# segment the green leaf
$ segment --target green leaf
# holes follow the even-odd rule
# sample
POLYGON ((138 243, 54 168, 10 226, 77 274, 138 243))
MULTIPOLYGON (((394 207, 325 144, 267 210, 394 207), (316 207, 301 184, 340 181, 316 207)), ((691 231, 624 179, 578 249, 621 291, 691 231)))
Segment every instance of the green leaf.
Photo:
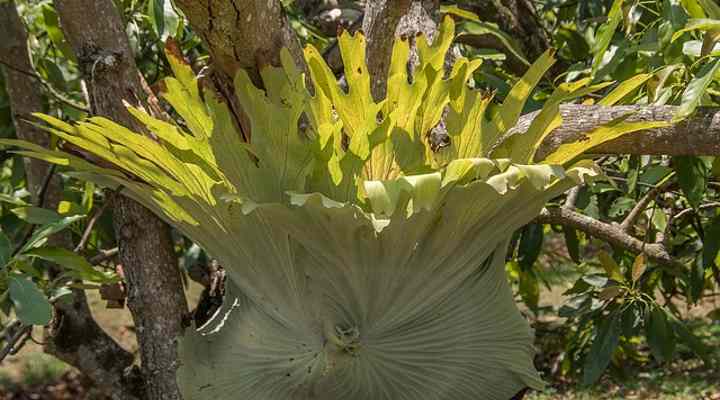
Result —
POLYGON ((59 20, 56 12, 52 5, 45 2, 42 6, 42 12, 44 23, 44 28, 54 46, 69 60, 76 61, 74 53, 72 49, 64 36, 63 32, 59 25, 59 20))
POLYGON ((609 12, 607 22, 601 25, 596 36, 596 42, 592 49, 594 54, 592 68, 592 74, 594 75, 597 71, 616 31, 618 26, 623 18, 622 5, 623 7, 623 0, 614 0, 614 1, 609 12))
POLYGON ((531 270, 533 266, 540 254, 542 247, 544 236, 544 226, 541 224, 529 224, 523 229, 518 250, 519 263, 523 270, 527 271, 531 270))
POLYGON ((675 338, 672 327, 668 322, 666 313, 659 307, 655 306, 651 312, 646 323, 646 336, 652 354, 660 363, 671 359, 675 348, 675 338))
POLYGON ((30 224, 39 224, 37 225, 53 223, 61 220, 63 217, 53 210, 36 207, 21 207, 12 209, 11 212, 18 216, 17 217, 30 224))
POLYGON ((574 229, 563 225, 563 230, 566 246, 568 253, 573 261, 578 264, 581 262, 580 253, 580 242, 578 238, 577 231, 574 229))
POLYGON ((602 266, 606 273, 609 278, 618 282, 623 282, 624 278, 621 272, 619 265, 615 261, 608 253, 601 249, 598 253, 598 257, 602 266))
POLYGON ((10 297, 14 305, 15 312, 19 320, 27 325, 46 325, 52 317, 52 308, 45 295, 39 289, 34 282, 27 278, 13 276, 9 278, 9 291, 10 297))
POLYGON ((47 238, 52 235, 66 228, 71 224, 85 217, 84 215, 75 215, 71 216, 65 217, 57 221, 36 228, 33 234, 27 242, 22 247, 19 252, 21 254, 46 242, 47 238))
POLYGON ((688 273, 688 299, 691 303, 696 304, 701 300, 705 285, 705 274, 704 261, 702 255, 698 254, 694 259, 690 266, 688 273))
POLYGON ((148 8, 147 12, 150 18, 151 23, 155 32, 158 36, 162 38, 165 30, 165 26, 164 11, 165 0, 148 0, 147 6, 148 8))
POLYGON ((613 353, 619 343, 621 331, 620 320, 616 314, 612 314, 600 320, 600 325, 595 328, 595 336, 589 352, 586 356, 583 371, 583 377, 582 379, 583 385, 590 385, 598 380, 610 362, 613 353))
POLYGON ((702 256, 703 262, 703 266, 706 270, 715 266, 715 260, 720 250, 720 216, 716 216, 704 227, 703 250, 702 256))
POLYGON ((537 312, 539 299, 539 283, 536 275, 533 270, 528 271, 522 270, 519 275, 519 292, 524 302, 533 312, 537 312))
POLYGON ((709 173, 709 169, 705 161, 699 157, 691 156, 678 156, 673 158, 673 166, 677 174, 677 181, 691 206, 696 207, 700 205, 707 188, 707 182, 709 173))
POLYGON ((679 121, 692 114, 701 102, 702 98, 717 72, 720 65, 720 58, 706 64, 701 68, 693 79, 688 85, 682 95, 681 103, 673 118, 673 122, 679 121))
POLYGON ((80 279, 100 281, 107 281, 108 279, 105 275, 96 270, 89 264, 85 258, 66 249, 51 247, 43 247, 30 250, 24 253, 25 256, 36 257, 62 266, 69 270, 72 276, 80 279))
POLYGON ((0 271, 4 268, 10 260, 12 255, 12 245, 9 239, 5 233, 0 229, 0 271))
POLYGON ((687 32, 698 30, 703 31, 707 31, 720 29, 720 20, 703 18, 704 19, 690 19, 684 28, 674 33, 671 40, 674 41, 687 32))

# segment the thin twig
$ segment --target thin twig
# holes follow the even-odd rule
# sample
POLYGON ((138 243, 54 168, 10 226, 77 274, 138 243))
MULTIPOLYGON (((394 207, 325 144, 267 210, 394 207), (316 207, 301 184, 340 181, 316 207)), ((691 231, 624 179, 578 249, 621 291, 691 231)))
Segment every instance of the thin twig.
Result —
POLYGON ((625 232, 629 232, 641 214, 646 208, 648 204, 652 201, 668 186, 672 183, 671 179, 675 174, 673 171, 664 178, 644 195, 636 204, 627 216, 622 222, 620 226, 625 232))
POLYGON ((113 248, 105 250, 100 250, 98 254, 90 258, 89 261, 91 265, 97 265, 117 255, 119 251, 118 247, 113 248))
MULTIPOLYGON (((48 189, 56 168, 56 164, 52 164, 48 169, 48 170, 37 193, 37 200, 35 206, 38 207, 42 207, 45 202, 45 197, 47 193, 48 189)), ((30 239, 35 229, 36 225, 31 224, 13 251, 11 256, 15 256, 24 246, 30 239)))
POLYGON ((663 266, 668 267, 671 272, 676 272, 685 268, 684 264, 671 256, 664 245, 659 243, 647 244, 633 236, 622 230, 618 224, 610 224, 562 207, 548 207, 542 211, 540 215, 536 218, 535 222, 546 224, 557 224, 571 227, 609 243, 614 246, 628 250, 638 254, 642 253, 646 254, 648 258, 663 266))
POLYGON ((51 96, 60 102, 78 110, 86 113, 90 113, 89 109, 81 104, 73 100, 66 97, 55 89, 55 88, 43 79, 42 77, 35 73, 18 68, 4 61, 0 60, 0 64, 18 73, 23 74, 39 81, 48 92, 51 96))
POLYGON ((23 340, 26 335, 32 330, 32 326, 27 326, 19 322, 17 329, 7 341, 6 345, 0 352, 0 364, 9 354, 16 354, 19 349, 20 349, 27 339, 23 340))
POLYGON ((77 253, 83 251, 86 245, 91 233, 93 228, 97 221, 102 215, 109 205, 112 203, 119 192, 115 190, 110 197, 105 201, 101 207, 95 210, 84 230, 80 240, 74 250, 77 253))
POLYGON ((574 209, 578 198, 581 187, 580 186, 576 186, 571 189, 568 192, 565 202, 563 206, 566 208, 574 209))

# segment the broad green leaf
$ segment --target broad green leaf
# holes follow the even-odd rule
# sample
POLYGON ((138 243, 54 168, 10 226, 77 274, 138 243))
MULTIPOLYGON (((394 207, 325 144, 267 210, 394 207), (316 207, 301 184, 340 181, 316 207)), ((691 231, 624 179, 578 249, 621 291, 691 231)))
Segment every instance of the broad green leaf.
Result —
POLYGON ((55 10, 51 4, 46 3, 42 5, 42 12, 44 24, 43 26, 47 33, 51 41, 56 48, 62 52, 63 56, 69 60, 75 61, 75 55, 65 37, 62 30, 59 25, 59 20, 55 10))
POLYGON ((518 248, 518 256, 520 265, 524 271, 530 271, 540 254, 542 247, 544 236, 544 226, 541 224, 529 224, 523 229, 522 234, 518 248))
POLYGON ((11 258, 12 254, 12 245, 9 238, 7 236, 1 229, 0 232, 0 271, 7 265, 11 258))
POLYGON ((158 37, 162 37, 164 33, 165 29, 164 22, 164 14, 165 0, 148 0, 147 5, 147 14, 149 17, 153 28, 158 37))
POLYGON ((10 297, 14 305, 14 309, 18 319, 27 325, 44 325, 48 324, 52 317, 52 309, 45 295, 42 293, 34 282, 27 278, 15 276, 9 277, 9 291, 10 297))
POLYGON ((36 257, 59 265, 73 272, 73 276, 83 279, 102 281, 108 281, 106 276, 93 268, 84 257, 63 248, 47 247, 42 247, 27 251, 23 255, 31 257, 36 257))
POLYGON ((698 106, 709 85, 714 79, 720 65, 720 58, 703 65, 691 82, 687 86, 682 95, 681 103, 673 118, 673 122, 679 121, 692 114, 698 106))
POLYGON ((715 216, 704 228, 703 249, 702 256, 704 269, 709 269, 715 266, 715 260, 720 250, 720 216, 715 216))
POLYGON ((624 278, 621 272, 619 265, 615 261, 608 253, 603 250, 598 252, 598 257, 602 266, 606 273, 609 278, 614 280, 617 282, 623 282, 624 278))
POLYGON ((568 253, 573 261, 578 264, 581 262, 580 251, 580 242, 576 230, 567 226, 563 226, 563 232, 568 253))
POLYGON ((598 380, 610 362, 611 357, 619 342, 621 332, 620 317, 616 314, 612 314, 601 319, 600 323, 595 329, 595 337, 588 353, 585 358, 582 381, 583 385, 590 385, 598 380))
POLYGON ((602 126, 596 128, 581 137, 577 141, 563 144, 544 158, 543 163, 561 165, 567 163, 596 146, 606 142, 630 133, 667 126, 670 124, 666 121, 632 122, 626 120, 632 117, 632 113, 618 118, 602 126))
POLYGON ((600 26, 596 35, 596 41, 591 52, 594 54, 592 66, 592 74, 594 75, 597 71, 603 58, 618 27, 623 18, 622 5, 623 7, 623 0, 614 0, 608 15, 607 22, 600 26))
POLYGON ((54 222, 46 224, 36 228, 33 234, 18 252, 21 254, 46 242, 49 236, 67 228, 71 224, 85 217, 84 215, 75 215, 73 216, 68 216, 54 222))
POLYGON ((678 156, 673 158, 673 167, 677 173, 678 183, 690 204, 694 207, 699 206, 707 189, 707 183, 709 175, 709 169, 704 160, 698 157, 690 156, 678 156))
POLYGON ((660 363, 671 359, 675 348, 675 339, 672 327, 668 322, 666 313, 658 306, 654 306, 646 322, 646 336, 652 354, 660 363))
POLYGON ((690 263, 690 267, 688 273, 687 285, 688 301, 696 305, 702 298, 702 296, 705 286, 705 272, 703 256, 701 254, 697 254, 693 261, 690 263))
POLYGON ((21 219, 30 224, 35 224, 39 225, 52 223, 61 220, 62 216, 53 210, 36 207, 21 207, 12 209, 11 212, 18 216, 21 219))

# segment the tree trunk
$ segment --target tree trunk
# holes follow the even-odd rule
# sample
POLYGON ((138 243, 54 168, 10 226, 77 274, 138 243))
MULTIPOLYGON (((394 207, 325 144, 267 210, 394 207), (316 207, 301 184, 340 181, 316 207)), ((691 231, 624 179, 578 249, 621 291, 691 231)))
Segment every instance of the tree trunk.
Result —
POLYGON ((188 18, 191 28, 203 38, 211 57, 212 67, 211 79, 218 94, 226 101, 234 115, 236 124, 246 139, 250 137, 249 122, 235 96, 233 81, 238 69, 246 70, 255 84, 262 88, 259 70, 264 65, 280 66, 280 50, 284 47, 288 48, 298 66, 305 67, 302 51, 296 34, 290 26, 279 0, 176 0, 176 4, 188 18))
MULTIPOLYGON (((82 290, 74 290, 72 303, 62 302, 54 304, 54 317, 44 336, 44 351, 75 367, 95 383, 101 392, 117 400, 134 400, 140 398, 136 390, 137 371, 132 368, 134 356, 122 348, 98 326, 90 311, 85 294, 82 290)), ((27 34, 17 11, 14 1, 0 3, 0 37, 4 38, 0 47, 0 58, 13 114, 13 120, 18 138, 46 147, 49 142, 47 133, 23 121, 32 113, 44 111, 41 86, 31 64, 27 48, 27 34)), ((39 194, 49 172, 48 165, 36 159, 24 158, 28 186, 35 204, 39 203, 39 194)), ((43 207, 55 209, 62 197, 62 189, 60 179, 54 175, 44 190, 43 207)), ((60 232, 49 239, 51 245, 72 249, 71 236, 66 232, 60 232)))
MULTIPOLYGON (((175 376, 177 368, 177 340, 183 331, 183 319, 188 311, 169 228, 148 210, 128 198, 119 196, 113 211, 115 228, 120 250, 119 258, 124 270, 128 289, 128 303, 137 331, 146 399, 181 399, 175 376)), ((87 82, 92 112, 142 132, 141 126, 129 115, 121 100, 156 111, 156 101, 137 69, 119 13, 111 0, 55 0, 56 6, 63 30, 77 57, 80 68, 87 82)))

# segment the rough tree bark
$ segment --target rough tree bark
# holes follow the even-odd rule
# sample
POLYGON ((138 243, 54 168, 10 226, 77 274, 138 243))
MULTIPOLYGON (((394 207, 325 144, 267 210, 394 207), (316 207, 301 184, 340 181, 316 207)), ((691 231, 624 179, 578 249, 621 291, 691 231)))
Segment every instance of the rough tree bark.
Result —
MULTIPOLYGON (((149 211, 130 199, 119 196, 113 210, 113 221, 119 243, 119 260, 123 266, 128 288, 128 305, 135 323, 140 351, 142 375, 146 399, 181 399, 176 381, 177 359, 177 338, 183 333, 183 319, 187 312, 187 305, 170 234, 170 228, 149 211)), ((56 0, 55 3, 63 30, 77 57, 80 69, 87 83, 92 112, 139 131, 143 130, 122 105, 122 100, 157 111, 157 103, 138 70, 119 14, 112 0, 56 0)))
MULTIPOLYGON (((75 367, 92 380, 103 393, 117 400, 134 400, 139 398, 133 389, 139 373, 132 366, 134 356, 122 348, 98 326, 91 314, 84 291, 74 289, 72 302, 55 303, 53 323, 44 332, 44 351, 75 367)), ((44 111, 41 85, 37 80, 28 54, 26 30, 18 14, 14 1, 0 3, 0 37, 4 38, 0 44, 0 58, 13 114, 13 122, 18 137, 42 146, 49 146, 48 134, 24 121, 31 113, 44 111)), ((34 204, 38 204, 38 195, 49 171, 48 164, 35 159, 25 158, 26 176, 34 204)), ((61 180, 55 175, 44 190, 43 207, 54 209, 62 198, 61 180)), ((72 249, 71 236, 63 231, 50 239, 52 245, 72 249)))
POLYGON ((211 68, 210 78, 217 93, 226 101, 234 115, 237 126, 247 140, 250 136, 249 122, 234 94, 233 79, 239 69, 245 69, 255 84, 262 87, 259 72, 260 67, 268 64, 276 66, 280 65, 279 55, 282 48, 287 47, 290 51, 296 64, 304 68, 302 50, 297 36, 290 26, 279 0, 175 0, 176 4, 187 17, 193 30, 202 37, 211 57, 211 68))
MULTIPOLYGON (((594 153, 658 155, 720 155, 720 108, 699 108, 694 115, 687 119, 664 127, 647 130, 624 136, 598 146, 589 152, 594 153)), ((562 144, 580 139, 585 133, 599 125, 630 114, 626 121, 662 121, 671 122, 677 110, 677 106, 607 106, 563 105, 559 110, 563 120, 562 125, 553 131, 543 142, 536 155, 540 159, 562 144)), ((523 115, 512 132, 524 132, 538 113, 523 115)))

